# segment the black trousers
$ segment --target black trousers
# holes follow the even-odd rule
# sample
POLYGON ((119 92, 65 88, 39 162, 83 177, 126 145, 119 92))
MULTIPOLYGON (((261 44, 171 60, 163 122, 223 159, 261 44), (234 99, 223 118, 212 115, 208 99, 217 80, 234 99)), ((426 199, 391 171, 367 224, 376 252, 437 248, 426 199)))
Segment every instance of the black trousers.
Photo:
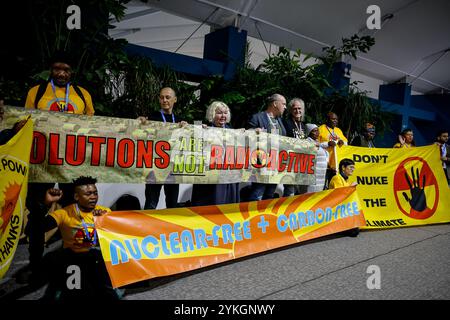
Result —
MULTIPOLYGON (((29 257, 31 270, 34 274, 40 272, 41 265, 45 242, 44 220, 48 210, 42 204, 47 190, 54 187, 54 183, 29 183, 26 202, 27 207, 30 212, 28 218, 28 222, 25 231, 29 238, 29 257)), ((60 203, 63 207, 74 202, 73 195, 73 189, 72 184, 69 184, 59 184, 59 186, 63 191, 63 197, 61 198, 60 203)))
POLYGON ((145 195, 146 199, 145 202, 144 209, 156 209, 159 201, 160 196, 161 188, 164 187, 165 198, 166 204, 166 208, 174 208, 178 207, 179 185, 177 184, 145 184, 145 195))
POLYGON ((42 258, 44 250, 45 237, 44 224, 45 216, 47 212, 45 207, 42 207, 42 203, 47 189, 52 188, 55 183, 29 183, 26 202, 26 205, 29 211, 28 222, 25 231, 29 238, 29 256, 31 271, 35 273, 39 272, 41 267, 42 258))
POLYGON ((58 298, 58 292, 62 294, 59 297, 60 300, 83 299, 90 298, 104 300, 117 300, 118 296, 112 287, 101 252, 98 248, 93 248, 87 252, 79 253, 74 252, 70 249, 61 249, 51 252, 44 257, 49 282, 44 299, 53 300, 58 298), (75 280, 76 275, 80 277, 75 280), (75 287, 76 283, 80 287, 75 287))
POLYGON ((333 177, 337 174, 335 170, 331 168, 327 168, 326 172, 325 183, 324 190, 328 189, 329 185, 330 182, 333 177))

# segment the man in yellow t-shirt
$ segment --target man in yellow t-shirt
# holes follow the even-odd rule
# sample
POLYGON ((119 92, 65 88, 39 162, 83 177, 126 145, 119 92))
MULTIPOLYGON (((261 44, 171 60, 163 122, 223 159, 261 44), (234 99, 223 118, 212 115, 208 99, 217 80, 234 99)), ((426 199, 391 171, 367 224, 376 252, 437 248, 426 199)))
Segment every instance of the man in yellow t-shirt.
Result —
MULTIPOLYGON (((79 114, 94 115, 94 110, 90 94, 85 89, 71 83, 73 62, 67 53, 58 50, 52 58, 50 65, 50 77, 47 82, 36 86, 29 90, 25 104, 25 108, 79 114)), ((30 273, 39 273, 39 266, 43 257, 45 239, 42 230, 43 220, 45 215, 39 216, 40 211, 37 207, 42 198, 42 194, 50 187, 48 184, 36 183, 28 183, 27 207, 30 212, 26 232, 29 238, 29 250, 30 270, 26 272, 22 272, 16 280, 20 283, 25 283, 29 282, 30 273)), ((73 202, 71 188, 71 184, 59 183, 60 189, 64 190, 65 196, 58 201, 63 207, 73 202)))
POLYGON ((347 145, 348 141, 341 129, 337 127, 338 123, 338 116, 332 112, 327 113, 327 122, 319 127, 319 141, 320 145, 328 151, 329 155, 329 159, 327 172, 326 177, 326 186, 331 179, 336 173, 336 166, 338 161, 336 155, 335 149, 336 145, 340 147, 343 145, 347 145))
POLYGON ((50 73, 50 78, 46 83, 35 86, 29 90, 24 107, 30 109, 41 109, 39 110, 64 112, 76 114, 81 114, 94 115, 94 110, 92 100, 88 91, 81 87, 71 83, 72 71, 70 59, 65 53, 57 53, 53 58, 51 62, 50 73))
MULTIPOLYGON (((53 264, 47 265, 50 282, 45 297, 55 299, 55 292, 62 290, 64 298, 87 296, 91 295, 98 299, 119 299, 117 292, 113 290, 99 247, 99 243, 94 224, 94 217, 112 211, 108 208, 97 205, 98 199, 98 192, 96 186, 96 179, 89 177, 80 177, 73 181, 75 203, 49 214, 45 219, 45 231, 49 231, 57 227, 61 233, 63 242, 63 250, 57 253, 57 259, 53 258, 53 264), (68 274, 68 267, 75 265, 80 268, 81 282, 81 290, 65 290, 68 274)), ((47 190, 43 204, 48 208, 53 203, 58 201, 62 195, 61 190, 52 188, 47 190)))
MULTIPOLYGON (((63 208, 50 213, 46 221, 46 232, 58 226, 63 240, 63 248, 68 248, 74 252, 87 252, 93 247, 98 246, 98 241, 95 230, 94 220, 94 216, 103 214, 112 211, 108 208, 97 205, 98 197, 98 192, 95 185, 96 180, 89 177, 81 177, 74 181, 75 194, 74 195, 75 203, 63 208)), ((60 193, 53 189, 54 194, 59 196, 60 193)))

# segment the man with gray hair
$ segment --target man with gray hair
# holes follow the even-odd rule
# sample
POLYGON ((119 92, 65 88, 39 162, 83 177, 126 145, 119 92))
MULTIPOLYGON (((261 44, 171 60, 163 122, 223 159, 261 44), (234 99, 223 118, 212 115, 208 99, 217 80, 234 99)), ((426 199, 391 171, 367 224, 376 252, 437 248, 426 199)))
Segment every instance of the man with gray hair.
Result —
MULTIPOLYGON (((248 129, 255 129, 257 134, 262 131, 283 136, 286 136, 286 131, 281 118, 286 108, 286 98, 280 94, 274 94, 266 99, 266 110, 253 115, 248 123, 248 129)), ((269 199, 273 198, 277 184, 252 183, 249 197, 249 201, 258 201, 264 199, 269 199)))
MULTIPOLYGON (((303 100, 299 98, 294 98, 289 101, 287 109, 288 113, 287 117, 283 119, 283 123, 286 129, 286 135, 289 137, 301 139, 306 139, 307 137, 305 134, 306 129, 303 120, 305 112, 305 104, 303 100)), ((306 193, 306 186, 302 185, 284 184, 283 197, 301 194, 306 193)))
POLYGON ((294 98, 289 101, 287 109, 288 113, 287 118, 283 119, 283 123, 286 129, 286 135, 289 137, 304 139, 308 138, 305 134, 305 125, 303 121, 305 113, 305 104, 303 100, 299 98, 294 98))

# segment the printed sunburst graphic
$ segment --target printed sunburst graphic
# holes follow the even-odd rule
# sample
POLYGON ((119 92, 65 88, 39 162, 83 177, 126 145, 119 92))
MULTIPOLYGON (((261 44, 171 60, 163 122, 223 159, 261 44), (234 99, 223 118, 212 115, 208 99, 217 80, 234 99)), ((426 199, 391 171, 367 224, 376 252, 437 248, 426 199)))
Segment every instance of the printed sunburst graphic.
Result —
POLYGON ((14 209, 19 198, 21 187, 21 185, 15 183, 7 186, 4 191, 4 198, 5 200, 4 205, 1 209, 0 216, 0 236, 3 235, 14 211, 14 209))

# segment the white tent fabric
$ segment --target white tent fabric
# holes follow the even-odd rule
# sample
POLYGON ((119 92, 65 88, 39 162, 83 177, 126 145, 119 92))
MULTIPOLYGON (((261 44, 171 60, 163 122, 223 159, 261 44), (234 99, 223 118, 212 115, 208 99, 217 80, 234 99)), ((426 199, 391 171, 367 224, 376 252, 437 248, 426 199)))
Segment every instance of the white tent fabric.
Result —
POLYGON ((432 93, 450 91, 450 20, 448 16, 450 9, 450 2, 446 0, 379 0, 375 3, 380 9, 381 29, 368 30, 366 24, 372 13, 367 13, 367 8, 374 3, 368 0, 347 0, 343 1, 325 0, 282 0, 278 1, 260 0, 155 0, 142 1, 134 0, 128 3, 125 17, 121 22, 113 21, 116 28, 109 33, 115 38, 125 38, 131 43, 194 56, 202 57, 204 35, 213 29, 232 25, 247 30, 252 40, 252 62, 256 67, 270 52, 275 53, 278 46, 284 46, 293 50, 300 48, 302 52, 320 55, 323 47, 331 45, 340 46, 342 37, 349 37, 354 34, 375 36, 376 42, 368 54, 360 54, 357 60, 348 60, 358 79, 365 79, 373 91, 379 84, 406 81, 411 84, 414 93, 432 93))

